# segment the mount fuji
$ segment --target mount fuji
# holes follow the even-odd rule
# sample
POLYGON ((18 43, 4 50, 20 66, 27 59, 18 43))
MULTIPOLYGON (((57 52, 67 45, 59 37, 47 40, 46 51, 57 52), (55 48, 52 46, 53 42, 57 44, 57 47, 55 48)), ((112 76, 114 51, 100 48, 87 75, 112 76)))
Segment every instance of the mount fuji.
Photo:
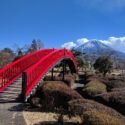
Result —
POLYGON ((117 51, 101 42, 96 40, 92 40, 92 41, 87 42, 73 49, 80 52, 85 53, 85 55, 86 55, 93 58, 94 56, 94 58, 98 58, 100 56, 108 56, 115 57, 117 59, 125 59, 125 53, 124 53, 117 51))

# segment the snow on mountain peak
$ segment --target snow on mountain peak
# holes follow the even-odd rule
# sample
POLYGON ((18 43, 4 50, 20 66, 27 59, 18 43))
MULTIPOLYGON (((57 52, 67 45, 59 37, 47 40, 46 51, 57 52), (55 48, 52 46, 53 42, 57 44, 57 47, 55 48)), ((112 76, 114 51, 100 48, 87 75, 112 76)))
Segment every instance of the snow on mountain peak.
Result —
POLYGON ((89 49, 113 49, 108 46, 104 44, 99 41, 95 40, 92 40, 88 42, 84 44, 83 44, 76 48, 89 49))
POLYGON ((113 51, 115 50, 110 47, 106 45, 99 41, 95 40, 90 40, 92 41, 89 41, 75 48, 76 50, 82 52, 83 53, 90 54, 94 54, 98 55, 103 54, 104 55, 106 53, 110 53, 115 52, 113 51))

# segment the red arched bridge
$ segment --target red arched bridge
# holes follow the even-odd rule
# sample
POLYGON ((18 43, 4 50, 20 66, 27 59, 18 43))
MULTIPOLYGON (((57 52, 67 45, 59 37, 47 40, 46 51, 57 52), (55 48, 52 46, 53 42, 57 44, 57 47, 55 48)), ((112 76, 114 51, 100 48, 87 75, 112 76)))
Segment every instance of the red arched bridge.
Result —
POLYGON ((77 65, 74 57, 71 51, 70 51, 66 49, 44 49, 27 55, 16 61, 8 65, 1 70, 0 71, 0 100, 1 102, 6 100, 12 98, 12 95, 18 96, 18 95, 14 93, 18 92, 17 93, 21 94, 22 99, 25 100, 29 97, 32 92, 36 87, 41 79, 43 79, 46 74, 51 70, 52 70, 55 65, 61 61, 63 61, 68 64, 70 69, 72 73, 76 73, 77 71, 77 65))

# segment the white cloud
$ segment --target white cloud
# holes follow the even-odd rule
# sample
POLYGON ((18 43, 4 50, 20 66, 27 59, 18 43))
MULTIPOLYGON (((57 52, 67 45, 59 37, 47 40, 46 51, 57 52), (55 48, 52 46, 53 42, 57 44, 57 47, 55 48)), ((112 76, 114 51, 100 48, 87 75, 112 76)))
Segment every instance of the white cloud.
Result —
POLYGON ((68 43, 64 43, 61 47, 63 48, 72 49, 74 47, 76 47, 76 43, 72 42, 66 42, 68 43))
MULTIPOLYGON (((108 39, 104 40, 98 40, 101 42, 107 45, 116 50, 123 52, 125 52, 125 37, 109 37, 108 39)), ((91 39, 85 38, 80 38, 82 39, 77 39, 77 40, 73 42, 72 40, 72 42, 68 42, 64 43, 61 47, 69 49, 71 49, 71 48, 79 46, 87 42, 91 41, 91 39)))
POLYGON ((125 37, 109 37, 108 40, 104 40, 103 43, 108 45, 113 48, 119 51, 125 52, 125 37))
POLYGON ((102 11, 108 11, 109 12, 121 10, 125 8, 125 0, 75 0, 75 4, 76 3, 81 6, 85 7, 87 9, 94 9, 102 11))
POLYGON ((73 49, 71 48, 79 46, 89 41, 87 38, 81 38, 77 40, 75 41, 77 42, 67 42, 65 43, 61 46, 62 48, 73 49))
POLYGON ((82 39, 79 39, 75 42, 79 45, 81 45, 89 41, 87 38, 80 38, 82 39))

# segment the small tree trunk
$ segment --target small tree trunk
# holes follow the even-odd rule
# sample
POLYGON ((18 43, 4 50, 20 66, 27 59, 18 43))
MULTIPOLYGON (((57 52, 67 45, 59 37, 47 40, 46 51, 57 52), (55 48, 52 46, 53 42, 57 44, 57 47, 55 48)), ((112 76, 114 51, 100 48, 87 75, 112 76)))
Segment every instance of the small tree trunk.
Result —
POLYGON ((103 75, 105 77, 106 77, 106 73, 108 72, 104 72, 103 75))

